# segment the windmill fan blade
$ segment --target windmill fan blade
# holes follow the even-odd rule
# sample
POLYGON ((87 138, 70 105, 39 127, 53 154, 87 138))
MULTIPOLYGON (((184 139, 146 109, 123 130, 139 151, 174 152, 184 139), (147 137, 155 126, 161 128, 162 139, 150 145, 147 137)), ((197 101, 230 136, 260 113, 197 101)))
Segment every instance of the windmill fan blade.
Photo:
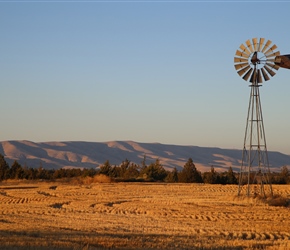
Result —
POLYGON ((269 53, 273 52, 275 51, 273 50, 277 49, 277 47, 275 44, 265 52, 263 53, 267 56, 269 53))
POLYGON ((261 68, 262 74, 265 81, 271 80, 270 79, 265 70, 263 69, 265 68, 261 68))
POLYGON ((269 68, 269 67, 265 65, 264 67, 267 72, 273 77, 276 73, 269 68))
POLYGON ((253 70, 251 67, 250 70, 244 75, 243 79, 246 81, 247 81, 253 70))
POLYGON ((251 53, 248 49, 248 48, 243 45, 245 44, 241 44, 240 47, 241 50, 249 56, 251 53))
POLYGON ((262 83, 263 81, 262 80, 261 73, 260 69, 258 69, 257 76, 257 81, 258 83, 262 83))
POLYGON ((266 55, 265 53, 266 57, 267 58, 277 56, 281 55, 280 54, 280 53, 278 50, 277 52, 270 54, 266 55))
POLYGON ((275 69, 276 70, 280 69, 279 68, 279 66, 275 64, 272 64, 267 62, 266 65, 268 65, 270 67, 275 69))
POLYGON ((258 46, 257 42, 257 38, 253 38, 252 41, 253 41, 254 51, 257 51, 257 44, 258 46))
POLYGON ((257 74, 256 70, 254 70, 251 76, 250 81, 252 83, 254 83, 256 79, 257 74))
POLYGON ((243 52, 242 52, 238 50, 236 51, 236 55, 244 58, 248 58, 249 56, 243 52))
POLYGON ((270 58, 265 61, 268 62, 272 62, 279 65, 280 62, 281 64, 281 58, 284 56, 277 56, 274 58, 270 58))
POLYGON ((251 42, 249 41, 251 40, 247 40, 246 42, 247 46, 250 50, 252 52, 254 52, 252 46, 251 42))
POLYGON ((263 48, 261 52, 264 53, 265 50, 269 47, 272 42, 273 41, 268 40, 263 48))
POLYGON ((252 68, 248 65, 248 66, 238 71, 237 73, 241 76, 247 71, 252 68))
POLYGON ((248 59, 242 58, 240 58, 234 57, 234 62, 237 63, 244 62, 248 62, 248 59))
POLYGON ((237 71, 238 70, 242 68, 246 67, 250 64, 246 63, 240 63, 242 64, 238 64, 234 65, 237 71))
POLYGON ((258 47, 257 51, 260 52, 260 50, 261 50, 265 39, 264 38, 260 38, 258 47))

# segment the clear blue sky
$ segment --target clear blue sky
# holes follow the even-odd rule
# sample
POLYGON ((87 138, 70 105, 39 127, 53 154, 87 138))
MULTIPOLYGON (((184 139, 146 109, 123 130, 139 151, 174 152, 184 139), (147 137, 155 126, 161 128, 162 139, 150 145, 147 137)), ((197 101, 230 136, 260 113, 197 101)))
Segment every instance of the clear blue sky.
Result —
MULTIPOLYGON (((63 141, 91 141, 132 140, 140 142, 156 142, 168 144, 189 145, 242 149, 250 89, 247 83, 238 76, 233 65, 233 58, 238 47, 248 39, 255 37, 264 37, 273 41, 282 54, 290 54, 289 10, 290 2, 276 1, 111 1, 0 1, 0 105, 1 123, 0 140, 63 141)), ((260 89, 268 149, 290 154, 290 97, 290 70, 280 69, 277 74, 260 89)))

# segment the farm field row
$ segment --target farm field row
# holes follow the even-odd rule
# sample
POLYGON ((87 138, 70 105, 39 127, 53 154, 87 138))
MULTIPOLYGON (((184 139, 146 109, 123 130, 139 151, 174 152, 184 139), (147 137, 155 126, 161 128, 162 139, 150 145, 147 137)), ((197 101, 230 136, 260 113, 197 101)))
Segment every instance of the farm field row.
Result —
MULTIPOLYGON (((0 185, 0 245, 5 249, 155 249, 290 249, 290 224, 289 207, 270 206, 256 199, 250 198, 237 198, 237 185, 179 184, 149 183, 96 183, 85 185, 77 185, 61 183, 19 183, 15 185, 0 185)), ((290 198, 290 185, 273 185, 274 193, 290 198)))

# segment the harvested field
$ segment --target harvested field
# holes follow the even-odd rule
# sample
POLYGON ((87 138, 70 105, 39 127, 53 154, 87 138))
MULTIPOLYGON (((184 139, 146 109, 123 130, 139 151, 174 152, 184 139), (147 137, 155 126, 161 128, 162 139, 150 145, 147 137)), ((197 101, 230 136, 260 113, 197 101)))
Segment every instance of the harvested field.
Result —
MULTIPOLYGON (((290 249, 290 207, 270 206, 257 199, 250 198, 236 199, 237 186, 231 185, 178 184, 148 183, 96 183, 85 185, 77 185, 61 183, 37 183, 0 184, 0 241, 1 249, 282 249, 290 249)), ((278 186, 273 186, 274 193, 290 199, 290 185, 278 186)))

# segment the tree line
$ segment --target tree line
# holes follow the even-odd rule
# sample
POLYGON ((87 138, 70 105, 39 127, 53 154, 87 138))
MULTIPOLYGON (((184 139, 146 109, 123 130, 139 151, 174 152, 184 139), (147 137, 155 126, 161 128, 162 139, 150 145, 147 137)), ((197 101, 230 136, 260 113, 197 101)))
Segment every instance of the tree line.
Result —
MULTIPOLYGON (((221 184, 238 184, 238 174, 233 171, 232 167, 229 167, 228 171, 222 172, 217 172, 212 166, 210 171, 200 173, 190 157, 183 167, 179 172, 175 167, 172 171, 165 170, 158 158, 147 166, 145 155, 141 165, 131 162, 127 159, 117 166, 115 165, 111 165, 107 159, 103 164, 97 168, 93 169, 80 168, 66 169, 61 168, 56 170, 52 169, 47 170, 41 167, 35 168, 23 167, 16 161, 14 161, 10 168, 3 155, 0 154, 0 181, 11 179, 20 179, 35 180, 39 179, 48 180, 52 180, 64 178, 83 177, 91 177, 102 174, 107 176, 116 181, 155 181, 173 183, 198 183, 221 184)), ((288 169, 285 165, 279 173, 271 173, 270 179, 273 184, 290 184, 290 174, 288 169)))

